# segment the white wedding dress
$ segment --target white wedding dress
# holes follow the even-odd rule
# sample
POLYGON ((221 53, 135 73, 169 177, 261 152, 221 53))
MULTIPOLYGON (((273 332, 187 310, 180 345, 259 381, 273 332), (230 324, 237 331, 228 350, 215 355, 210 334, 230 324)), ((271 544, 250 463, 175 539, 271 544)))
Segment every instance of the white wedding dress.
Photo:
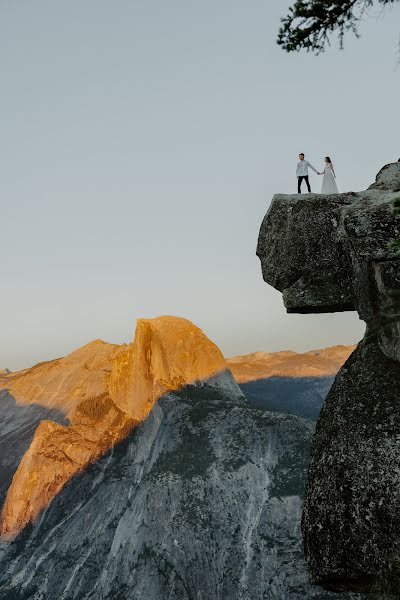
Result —
POLYGON ((335 178, 333 172, 331 164, 327 163, 326 162, 323 177, 321 194, 334 194, 338 193, 338 190, 335 178))

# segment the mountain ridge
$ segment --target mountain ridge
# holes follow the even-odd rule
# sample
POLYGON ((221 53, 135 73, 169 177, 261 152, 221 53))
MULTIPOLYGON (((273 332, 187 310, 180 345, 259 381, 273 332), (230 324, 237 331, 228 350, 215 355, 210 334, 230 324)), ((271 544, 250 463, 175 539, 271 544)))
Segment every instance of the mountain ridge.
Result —
POLYGON ((300 377, 321 376, 330 376, 335 375, 339 369, 348 358, 356 346, 335 345, 330 347, 308 351, 301 353, 290 351, 281 351, 269 353, 258 352, 232 357, 226 359, 228 365, 231 369, 238 383, 243 383, 274 376, 300 377))
POLYGON ((72 389, 74 402, 68 401, 69 426, 43 420, 37 428, 29 448, 18 465, 1 512, 0 533, 4 538, 12 538, 30 522, 35 520, 41 512, 60 491, 66 483, 88 464, 99 457, 121 440, 146 417, 159 397, 169 391, 180 389, 186 385, 201 386, 206 379, 208 386, 222 389, 236 401, 244 401, 244 397, 230 372, 218 347, 205 336, 201 329, 184 318, 166 316, 153 319, 138 319, 134 343, 119 348, 98 340, 89 343, 61 359, 34 366, 32 371, 9 377, 8 393, 20 393, 26 403, 28 394, 35 400, 39 394, 45 393, 46 403, 54 407, 65 407, 64 396, 72 389), (44 378, 45 384, 40 384, 40 375, 44 378), (30 390, 32 378, 36 386, 30 390), (88 390, 96 390, 95 394, 89 395, 88 390), (62 370, 65 363, 67 379, 62 370), (62 394, 58 393, 62 383, 62 394), (46 382, 50 389, 46 391, 46 382))

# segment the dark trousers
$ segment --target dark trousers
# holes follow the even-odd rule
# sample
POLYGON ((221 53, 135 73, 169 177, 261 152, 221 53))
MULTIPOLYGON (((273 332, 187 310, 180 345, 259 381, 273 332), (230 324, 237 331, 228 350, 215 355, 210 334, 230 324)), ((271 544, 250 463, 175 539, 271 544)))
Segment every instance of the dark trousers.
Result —
POLYGON ((301 187, 303 179, 305 180, 308 190, 308 192, 311 192, 311 188, 310 186, 309 179, 308 175, 306 176, 302 176, 298 177, 298 193, 301 193, 301 187))

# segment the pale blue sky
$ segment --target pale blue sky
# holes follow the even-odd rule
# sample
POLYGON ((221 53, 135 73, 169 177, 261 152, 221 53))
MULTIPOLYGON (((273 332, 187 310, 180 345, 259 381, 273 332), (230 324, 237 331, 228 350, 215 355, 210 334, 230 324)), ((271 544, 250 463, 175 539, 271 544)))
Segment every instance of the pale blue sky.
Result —
MULTIPOLYGON (((263 283, 255 251, 259 227, 274 192, 294 192, 296 157, 300 150, 318 167, 327 153, 333 157, 341 190, 359 190, 369 186, 380 166, 400 157, 400 68, 396 68, 400 7, 363 23, 361 41, 348 37, 343 54, 334 48, 321 56, 286 54, 274 44, 279 20, 289 3, 278 0, 59 0, 3 0, 0 9, 1 128, 0 133, 1 271, 0 366, 15 369, 68 352, 96 337, 118 343, 132 339, 136 318, 175 313, 195 321, 228 355, 259 350, 300 349, 357 341, 364 330, 355 313, 311 316, 285 314, 280 295, 263 283)), ((316 191, 322 180, 312 177, 316 191)))

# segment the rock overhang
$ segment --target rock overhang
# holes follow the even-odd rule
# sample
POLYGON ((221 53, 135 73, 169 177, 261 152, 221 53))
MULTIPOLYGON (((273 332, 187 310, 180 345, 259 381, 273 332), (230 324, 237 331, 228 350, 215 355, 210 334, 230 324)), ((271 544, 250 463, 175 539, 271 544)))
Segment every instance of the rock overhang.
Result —
POLYGON ((400 163, 394 163, 381 169, 374 184, 364 192, 328 196, 316 195, 275 196, 261 227, 257 251, 261 264, 264 280, 281 292, 287 312, 308 313, 356 310, 367 326, 365 337, 339 372, 320 415, 312 445, 302 524, 305 551, 312 581, 330 591, 369 592, 389 583, 400 588, 400 578, 398 574, 400 525, 398 514, 400 503, 400 427, 398 404, 400 389, 400 257, 390 241, 400 237, 400 220, 393 210, 393 200, 400 195, 400 163))
MULTIPOLYGON (((373 321, 377 311, 375 297, 378 284, 375 278, 375 264, 399 260, 395 249, 390 247, 390 241, 400 235, 400 223, 393 210, 393 200, 399 195, 394 191, 370 189, 364 192, 329 195, 310 194, 292 195, 275 195, 261 226, 256 253, 260 260, 264 280, 282 293, 285 307, 288 313, 318 313, 325 312, 358 311, 360 318, 368 322, 373 321)), ((394 167, 400 171, 400 163, 394 167)))
POLYGON ((345 250, 337 240, 338 231, 341 224, 341 210, 354 201, 355 193, 325 196, 315 194, 305 195, 275 195, 262 224, 258 241, 257 254, 260 259, 264 280, 282 293, 285 306, 288 312, 309 313, 331 312, 351 310, 355 309, 346 263, 345 250))

